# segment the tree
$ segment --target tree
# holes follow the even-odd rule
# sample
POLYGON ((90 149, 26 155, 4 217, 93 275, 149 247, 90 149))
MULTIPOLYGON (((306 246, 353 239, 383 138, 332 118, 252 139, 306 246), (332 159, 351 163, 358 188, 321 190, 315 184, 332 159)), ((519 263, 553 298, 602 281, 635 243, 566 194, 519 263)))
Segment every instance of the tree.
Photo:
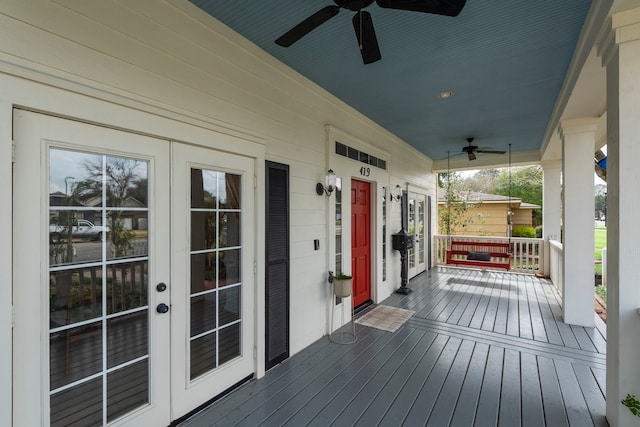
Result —
MULTIPOLYGON (((109 157, 104 168, 101 162, 89 162, 84 165, 91 177, 85 184, 95 195, 102 195, 102 185, 105 184, 107 207, 112 208, 122 207, 127 200, 135 194, 141 203, 146 203, 147 179, 140 175, 140 168, 145 162, 132 159, 115 157, 109 157)), ((131 241, 134 235, 132 231, 126 227, 122 211, 118 209, 112 209, 108 214, 111 242, 115 251, 115 257, 125 256, 132 247, 131 241)))
POLYGON ((606 217, 606 204, 607 186, 602 184, 596 184, 594 190, 595 198, 594 202, 595 206, 595 219, 600 220, 606 217))
POLYGON ((465 187, 464 182, 457 173, 451 173, 447 174, 439 174, 439 187, 444 190, 444 198, 447 204, 438 209, 438 214, 439 234, 453 235, 458 228, 465 228, 474 222, 473 218, 467 215, 467 211, 472 208, 479 206, 481 203, 470 201, 471 190, 465 187))
MULTIPOLYGON (((528 166, 524 167, 514 167, 509 173, 509 169, 502 169, 501 173, 494 182, 491 192, 498 195, 509 196, 520 199, 524 202, 542 206, 542 191, 543 171, 540 166, 528 166)), ((542 224, 542 214, 541 209, 534 209, 533 214, 534 227, 542 224)))
POLYGON ((490 193, 494 182, 501 173, 501 169, 482 169, 477 171, 470 177, 464 179, 464 185, 472 191, 482 193, 490 193))

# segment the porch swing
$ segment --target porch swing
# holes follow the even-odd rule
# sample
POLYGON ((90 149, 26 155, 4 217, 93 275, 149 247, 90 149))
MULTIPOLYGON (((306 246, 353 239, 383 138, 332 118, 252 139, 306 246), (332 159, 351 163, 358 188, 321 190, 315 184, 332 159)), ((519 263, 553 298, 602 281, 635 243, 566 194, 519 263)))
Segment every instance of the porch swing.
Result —
MULTIPOLYGON (((453 239, 451 235, 450 225, 451 211, 449 196, 447 198, 447 205, 448 213, 447 228, 448 248, 446 252, 446 265, 456 265, 471 266, 484 268, 493 268, 510 270, 512 257, 511 246, 512 215, 511 206, 511 144, 509 144, 509 201, 507 215, 507 228, 508 242, 488 241, 483 242, 464 239, 453 239)), ((447 193, 451 192, 450 183, 450 156, 448 152, 447 159, 447 193)))

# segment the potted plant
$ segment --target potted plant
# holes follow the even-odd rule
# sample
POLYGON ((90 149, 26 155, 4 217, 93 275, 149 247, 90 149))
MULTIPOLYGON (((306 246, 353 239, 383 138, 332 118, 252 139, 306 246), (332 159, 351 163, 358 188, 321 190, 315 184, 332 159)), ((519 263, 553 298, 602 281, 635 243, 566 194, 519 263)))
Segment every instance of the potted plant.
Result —
POLYGON ((352 292, 352 275, 346 275, 342 273, 339 273, 333 277, 334 293, 337 297, 341 297, 342 298, 350 296, 352 292))

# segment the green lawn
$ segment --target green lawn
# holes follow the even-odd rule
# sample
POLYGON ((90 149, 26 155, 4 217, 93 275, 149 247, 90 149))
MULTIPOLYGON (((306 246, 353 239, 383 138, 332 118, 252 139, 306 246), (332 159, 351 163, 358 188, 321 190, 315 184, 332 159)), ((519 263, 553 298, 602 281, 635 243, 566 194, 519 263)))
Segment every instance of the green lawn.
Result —
MULTIPOLYGON (((601 261, 602 257, 601 249, 606 247, 607 233, 606 227, 596 227, 594 231, 595 242, 594 247, 594 256, 596 261, 601 261)), ((602 265, 599 263, 595 265, 595 270, 596 274, 601 274, 602 270, 602 265)))

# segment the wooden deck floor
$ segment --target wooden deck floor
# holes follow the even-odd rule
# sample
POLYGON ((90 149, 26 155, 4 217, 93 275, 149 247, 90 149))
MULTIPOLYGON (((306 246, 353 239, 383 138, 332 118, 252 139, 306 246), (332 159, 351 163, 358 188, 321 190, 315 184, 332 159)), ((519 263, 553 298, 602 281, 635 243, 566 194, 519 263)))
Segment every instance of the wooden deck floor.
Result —
POLYGON ((413 292, 406 296, 393 294, 383 304, 417 311, 395 334, 356 324, 357 342, 350 345, 338 345, 323 338, 268 372, 264 378, 248 383, 185 422, 184 426, 328 426, 400 426, 608 426, 605 416, 605 327, 598 317, 596 329, 562 324, 559 298, 551 282, 526 275, 461 269, 439 268, 419 276, 410 283, 413 292))

